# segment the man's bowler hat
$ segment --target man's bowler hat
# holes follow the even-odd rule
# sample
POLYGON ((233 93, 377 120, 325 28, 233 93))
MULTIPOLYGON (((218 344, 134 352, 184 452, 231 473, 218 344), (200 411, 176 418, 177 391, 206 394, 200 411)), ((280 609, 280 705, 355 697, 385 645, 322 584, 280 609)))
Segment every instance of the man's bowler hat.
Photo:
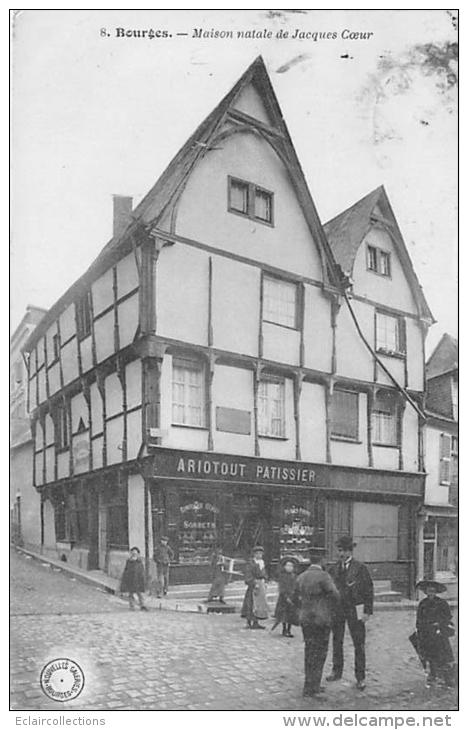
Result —
POLYGON ((421 580, 416 584, 416 588, 417 588, 425 592, 427 588, 431 588, 435 589, 436 593, 442 593, 447 590, 446 586, 434 580, 421 580))
POLYGON ((354 542, 352 537, 348 536, 343 536, 337 540, 336 545, 337 547, 342 549, 345 550, 353 550, 353 549, 356 545, 356 543, 354 542))

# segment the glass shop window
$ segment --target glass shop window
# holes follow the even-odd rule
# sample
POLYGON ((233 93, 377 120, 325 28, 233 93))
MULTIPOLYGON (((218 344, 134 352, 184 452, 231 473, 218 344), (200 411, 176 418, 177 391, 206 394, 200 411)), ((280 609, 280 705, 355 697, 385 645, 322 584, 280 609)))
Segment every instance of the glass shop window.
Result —
POLYGON ((179 511, 179 563, 209 564, 212 553, 218 541, 219 527, 219 508, 213 503, 212 498, 205 498, 199 495, 188 494, 181 495, 179 511))
POLYGON ((323 499, 307 500, 291 500, 283 500, 283 511, 280 532, 280 558, 290 554, 301 562, 308 562, 308 550, 313 547, 325 550, 325 503, 323 499))

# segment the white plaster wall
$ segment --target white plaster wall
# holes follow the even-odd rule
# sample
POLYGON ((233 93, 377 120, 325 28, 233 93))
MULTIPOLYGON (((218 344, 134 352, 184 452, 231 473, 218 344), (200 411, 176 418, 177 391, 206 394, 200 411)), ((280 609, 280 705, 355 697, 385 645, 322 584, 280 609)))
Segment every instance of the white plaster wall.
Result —
POLYGON ((407 404, 404 412, 402 425, 403 429, 402 439, 403 451, 403 468, 408 471, 418 471, 418 416, 411 406, 407 404))
POLYGON ((300 361, 300 330, 290 329, 267 322, 263 322, 263 357, 274 361, 298 365, 300 361))
POLYGON ((57 321, 55 321, 47 331, 45 336, 47 344, 48 364, 52 363, 54 359, 53 337, 58 333, 57 321))
POLYGON ((417 309, 404 271, 399 260, 397 252, 389 235, 384 231, 374 228, 368 232, 356 255, 353 270, 354 292, 359 295, 367 297, 384 305, 417 314, 417 309), (383 249, 391 253, 391 277, 382 276, 367 270, 367 262, 366 258, 367 244, 383 249))
POLYGON ((103 428, 103 420, 102 399, 96 383, 93 383, 90 387, 91 411, 92 431, 93 435, 102 432, 103 428))
POLYGON ((300 403, 301 448, 301 456, 303 461, 322 462, 326 462, 326 418, 325 397, 324 386, 313 383, 303 382, 300 403))
POLYGON ((275 459, 295 459, 296 453, 296 444, 295 427, 294 410, 293 381, 290 379, 285 379, 285 439, 270 438, 259 436, 259 442, 260 456, 275 459))
POLYGON ((132 252, 117 262, 116 266, 117 272, 118 296, 119 298, 123 296, 134 289, 139 286, 138 272, 137 270, 134 253, 132 252))
POLYGON ((85 427, 89 427, 89 422, 88 407, 85 399, 83 393, 79 393, 71 399, 72 434, 78 430, 80 419, 82 419, 85 427))
POLYGON ((380 447, 373 445, 374 468, 397 470, 399 461, 398 449, 390 447, 380 447))
POLYGON ((119 342, 120 347, 121 349, 132 343, 136 333, 138 325, 139 310, 138 299, 138 294, 135 294, 124 302, 118 305, 119 342))
POLYGON ((250 133, 238 133, 223 140, 219 150, 209 152, 197 165, 191 175, 180 201, 176 225, 177 234, 198 240, 213 246, 293 272, 317 279, 322 279, 320 258, 298 202, 288 174, 280 159, 266 141, 250 133), (274 193, 274 227, 229 212, 227 208, 228 175, 254 183, 274 193))
POLYGON ((75 338, 61 349, 62 368, 63 376, 65 385, 77 378, 79 374, 78 367, 77 340, 75 338))
POLYGON ((142 365, 140 360, 135 360, 128 364, 125 369, 126 377, 125 381, 126 385, 127 409, 130 409, 138 405, 141 405, 142 399, 142 380, 141 369, 142 365))
POLYGON ((144 547, 145 543, 144 516, 145 512, 144 507, 144 501, 145 497, 144 490, 144 481, 141 475, 137 474, 128 476, 128 531, 129 547, 138 546, 143 556, 145 551, 144 547))
POLYGON ((73 303, 67 307, 61 314, 59 319, 60 325, 60 329, 61 341, 62 345, 71 337, 76 333, 75 316, 75 308, 73 303))
POLYGON ((113 311, 111 311, 96 321, 95 325, 96 353, 97 361, 100 362, 104 360, 114 353, 114 315, 113 311))
POLYGON ((124 433, 124 422, 123 415, 106 422, 107 444, 107 463, 109 464, 118 463, 122 461, 123 452, 122 449, 124 433))
MULTIPOLYGON (((377 353, 379 358, 390 373, 401 386, 405 387, 405 377, 404 373, 405 367, 404 360, 386 355, 381 352, 377 353)), ((378 364, 377 371, 377 382, 382 384, 393 385, 392 381, 378 364)))
POLYGON ((256 356, 258 352, 259 320, 260 310, 260 269, 218 256, 213 256, 213 330, 214 346, 221 349, 256 356))
POLYGON ((50 394, 52 395, 57 392, 60 388, 60 375, 59 364, 57 363, 50 368, 48 373, 50 394))
POLYGON ((272 124, 268 113, 260 96, 252 84, 248 84, 243 90, 236 100, 234 108, 251 116, 269 125, 272 124))
MULTIPOLYGON (((358 334, 346 304, 342 304, 337 319, 336 347, 337 351, 337 374, 366 381, 373 382, 373 359, 358 334)), ((374 348, 374 308, 367 304, 352 300, 351 304, 362 331, 370 346, 374 348)))
POLYGON ((37 374, 39 386, 39 402, 42 403, 47 399, 46 385, 45 368, 43 367, 37 374))
POLYGON ((111 373, 105 380, 106 417, 122 412, 123 408, 123 394, 121 384, 117 373, 111 373))
POLYGON ((331 438, 331 455, 333 464, 347 465, 368 467, 367 438, 367 395, 364 393, 359 393, 359 416, 358 437, 359 443, 348 442, 331 438))
POLYGON ((39 369, 43 364, 44 364, 45 360, 44 339, 45 338, 41 338, 37 345, 37 365, 39 369))
POLYGON ((305 298, 304 325, 304 365, 309 368, 330 372, 331 368, 332 346, 332 336, 330 304, 318 287, 306 285, 304 294, 305 298))
POLYGON ((245 369, 216 365, 213 381, 213 428, 214 450, 223 453, 239 453, 249 455, 254 455, 254 421, 253 372, 245 369), (251 431, 250 435, 229 433, 216 430, 216 406, 239 409, 250 412, 250 419, 251 431))
POLYGON ((46 413, 44 421, 44 442, 46 446, 54 445, 55 437, 54 424, 51 415, 46 413))
POLYGON ((93 367, 92 356, 92 342, 91 335, 80 341, 81 361, 82 367, 82 371, 85 372, 89 371, 93 367))
POLYGON ((136 458, 142 442, 142 419, 141 408, 131 413, 127 414, 127 459, 130 460, 136 458))
POLYGON ((97 469, 103 467, 103 457, 102 453, 103 449, 103 436, 96 438, 92 440, 92 447, 93 469, 97 469))
POLYGON ((114 300, 113 287, 113 273, 112 268, 107 270, 104 274, 95 281, 92 285, 93 311, 95 316, 111 305, 112 305, 114 300))
POLYGON ((422 332, 418 322, 410 318, 406 318, 407 361, 408 377, 408 387, 414 390, 422 391, 424 388, 424 352, 423 348, 424 340, 422 332))
POLYGON ((46 449, 46 482, 48 483, 54 481, 55 477, 55 447, 51 446, 46 449))
POLYGON ((156 269, 156 302, 157 334, 197 344, 207 344, 208 338, 208 257, 206 253, 180 244, 162 249, 156 269))
POLYGON ((43 461, 44 457, 43 452, 38 453, 40 454, 35 454, 35 483, 38 487, 43 484, 43 461))

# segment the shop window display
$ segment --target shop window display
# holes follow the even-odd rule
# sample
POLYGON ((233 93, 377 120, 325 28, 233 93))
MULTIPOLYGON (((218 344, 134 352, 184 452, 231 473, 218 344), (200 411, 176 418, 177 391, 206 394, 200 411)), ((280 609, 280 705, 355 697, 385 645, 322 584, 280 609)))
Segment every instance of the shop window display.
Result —
POLYGON ((212 553, 217 543, 218 537, 219 509, 211 500, 200 497, 196 498, 192 495, 181 499, 179 511, 180 515, 179 536, 179 562, 187 564, 209 564, 212 553))
POLYGON ((301 562, 308 562, 308 548, 313 547, 325 550, 325 507, 323 501, 317 499, 300 502, 296 500, 284 501, 281 527, 280 532, 280 559, 289 554, 301 562))

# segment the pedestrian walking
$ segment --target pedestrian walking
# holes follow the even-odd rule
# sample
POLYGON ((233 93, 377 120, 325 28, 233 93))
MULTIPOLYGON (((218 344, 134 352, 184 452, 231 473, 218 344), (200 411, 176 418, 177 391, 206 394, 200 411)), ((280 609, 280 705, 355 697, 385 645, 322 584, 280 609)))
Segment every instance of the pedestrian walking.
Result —
POLYGON ((137 596, 139 604, 141 610, 147 611, 144 600, 145 584, 145 573, 143 563, 140 557, 140 551, 138 547, 132 547, 130 551, 130 557, 128 558, 122 575, 120 589, 121 593, 129 593, 129 609, 135 610, 135 593, 137 596))
POLYGON ((227 573, 224 569, 225 566, 224 561, 224 557, 220 546, 217 546, 214 550, 211 557, 212 578, 212 582, 207 600, 208 603, 216 598, 218 598, 219 603, 224 604, 226 603, 224 599, 227 573))
POLYGON ((449 639, 455 632, 450 606, 447 601, 436 595, 447 590, 443 584, 433 580, 423 580, 418 583, 416 587, 423 591, 427 595, 418 605, 416 622, 417 642, 417 648, 423 662, 428 665, 428 670, 426 686, 431 688, 439 679, 447 686, 454 686, 454 658, 449 639))
POLYGON ((160 598, 162 594, 167 595, 169 587, 169 571, 170 563, 174 558, 174 552, 169 544, 169 540, 167 536, 161 536, 159 543, 154 550, 153 557, 156 567, 157 574, 156 579, 157 597, 160 598))
POLYGON ((298 625, 297 610, 293 600, 296 584, 295 566, 297 561, 293 558, 289 556, 285 556, 280 563, 280 570, 278 578, 278 591, 279 593, 274 613, 275 621, 271 629, 272 632, 281 622, 283 627, 282 634, 283 637, 293 638, 291 631, 291 625, 298 625))
POLYGON ((305 644, 304 649, 304 660, 305 676, 303 696, 308 697, 323 693, 324 689, 321 685, 321 679, 328 649, 329 638, 331 629, 334 604, 339 600, 339 593, 331 577, 322 567, 322 556, 320 552, 312 549, 310 553, 310 567, 297 578, 294 596, 294 601, 299 609, 299 622, 301 626, 305 644))
POLYGON ((346 623, 348 626, 354 646, 354 670, 358 689, 363 690, 365 686, 366 660, 365 653, 365 639, 366 635, 365 624, 373 612, 373 597, 374 593, 372 579, 366 566, 353 558, 352 553, 356 544, 351 537, 346 536, 339 539, 336 544, 338 549, 339 561, 328 570, 340 594, 340 600, 336 607, 332 625, 333 639, 333 666, 332 673, 327 677, 327 681, 335 681, 341 679, 343 671, 343 643, 346 623))
POLYGON ((258 621, 267 619, 269 614, 266 596, 265 582, 267 577, 264 560, 264 550, 262 546, 254 546, 251 559, 247 562, 245 570, 244 579, 247 586, 241 611, 241 617, 246 618, 247 622, 246 628, 251 629, 265 629, 265 627, 260 625, 258 621))

